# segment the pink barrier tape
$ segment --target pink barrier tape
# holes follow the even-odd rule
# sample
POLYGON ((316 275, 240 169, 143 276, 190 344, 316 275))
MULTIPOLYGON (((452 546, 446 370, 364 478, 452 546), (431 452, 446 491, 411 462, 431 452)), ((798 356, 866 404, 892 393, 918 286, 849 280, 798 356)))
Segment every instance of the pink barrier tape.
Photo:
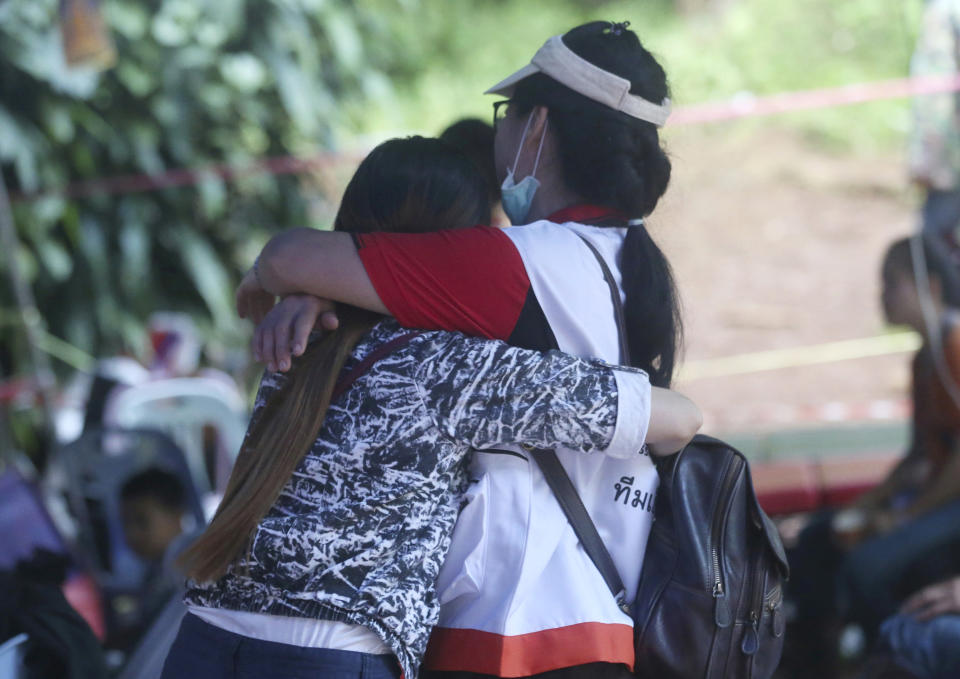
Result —
POLYGON ((127 194, 196 185, 215 176, 223 180, 228 180, 259 173, 275 175, 288 174, 297 174, 321 167, 333 165, 340 159, 353 158, 356 154, 339 154, 328 151, 304 156, 281 156, 262 158, 245 165, 214 164, 195 168, 179 168, 156 174, 137 174, 93 179, 69 184, 62 188, 30 194, 11 194, 11 201, 30 201, 49 196, 71 199, 88 197, 94 195, 127 194))
MULTIPOLYGON (((760 97, 747 93, 737 95, 727 100, 679 107, 668 122, 669 127, 700 124, 792 112, 845 106, 881 100, 960 91, 960 75, 918 77, 854 84, 838 87, 784 93, 760 97)), ((156 174, 138 174, 94 179, 69 184, 61 188, 30 194, 13 194, 12 201, 29 201, 48 196, 72 199, 93 196, 142 192, 195 185, 214 175, 226 181, 255 173, 282 174, 298 174, 313 168, 334 164, 342 158, 354 159, 354 154, 347 155, 330 152, 322 152, 303 156, 279 156, 260 159, 243 166, 216 164, 200 168, 179 168, 156 174)))
POLYGON ((735 96, 728 100, 681 107, 675 112, 668 124, 672 126, 708 123, 748 117, 757 117, 799 111, 846 106, 874 101, 958 91, 960 87, 960 75, 918 77, 854 84, 838 87, 785 93, 762 97, 757 97, 748 93, 735 96))
POLYGON ((761 428, 775 428, 791 425, 827 425, 857 422, 887 422, 908 421, 912 413, 912 404, 909 399, 882 399, 862 402, 839 402, 813 403, 793 405, 777 403, 761 404, 739 404, 735 413, 727 410, 704 411, 704 430, 719 431, 742 431, 761 428))

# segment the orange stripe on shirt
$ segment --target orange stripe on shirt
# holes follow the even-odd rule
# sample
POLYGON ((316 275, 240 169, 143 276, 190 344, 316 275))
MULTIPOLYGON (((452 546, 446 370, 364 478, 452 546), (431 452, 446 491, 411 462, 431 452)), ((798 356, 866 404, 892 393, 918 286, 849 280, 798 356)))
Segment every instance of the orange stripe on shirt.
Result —
POLYGON ((435 628, 431 636, 424 663, 424 668, 436 671, 464 671, 506 677, 521 677, 572 666, 598 662, 623 664, 632 669, 634 662, 634 629, 628 625, 589 622, 514 636, 505 636, 473 629, 435 628))

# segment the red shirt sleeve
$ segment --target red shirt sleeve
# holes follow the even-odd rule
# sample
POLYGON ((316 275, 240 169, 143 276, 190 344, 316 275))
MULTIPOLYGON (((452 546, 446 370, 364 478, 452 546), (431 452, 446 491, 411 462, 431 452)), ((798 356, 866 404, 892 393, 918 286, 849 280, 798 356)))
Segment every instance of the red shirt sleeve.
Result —
POLYGON ((467 335, 505 340, 511 335, 526 301, 530 285, 521 256, 508 236, 499 229, 487 226, 476 227, 419 234, 400 234, 378 233, 359 235, 356 239, 359 256, 379 296, 392 315, 405 327, 462 331, 467 335))

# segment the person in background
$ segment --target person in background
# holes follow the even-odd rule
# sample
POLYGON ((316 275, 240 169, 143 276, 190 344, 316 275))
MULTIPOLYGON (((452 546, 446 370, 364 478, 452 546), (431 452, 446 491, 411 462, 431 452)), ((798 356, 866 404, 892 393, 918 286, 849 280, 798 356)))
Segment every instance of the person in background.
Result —
MULTIPOLYGON (((947 91, 915 97, 913 107, 913 128, 909 145, 909 170, 912 181, 926 193, 922 211, 923 229, 956 253, 960 244, 957 228, 960 223, 960 123, 958 119, 957 92, 947 91)), ((960 69, 960 0, 928 0, 911 64, 912 77, 959 75, 960 69)))
POLYGON ((38 547, 30 557, 22 559, 8 569, 0 569, 0 646, 19 634, 26 634, 24 668, 22 672, 14 670, 9 674, 4 670, 11 665, 7 653, 2 654, 0 676, 21 678, 106 679, 111 676, 99 641, 89 625, 65 598, 63 586, 72 563, 67 556, 38 547))
POLYGON ((861 679, 953 679, 960 676, 960 577, 954 577, 923 588, 905 601, 899 613, 887 619, 881 627, 878 646, 861 679))
POLYGON ((894 612, 903 591, 913 591, 932 580, 917 580, 922 572, 927 579, 945 577, 929 564, 919 569, 917 563, 960 539, 960 405, 951 394, 960 378, 960 276, 946 252, 928 235, 915 244, 910 237, 898 240, 889 247, 882 264, 882 305, 888 323, 912 327, 924 340, 912 363, 913 430, 911 448, 882 483, 839 512, 820 515, 802 532, 797 546, 791 554, 791 598, 799 606, 794 638, 807 652, 802 654, 798 676, 805 676, 832 668, 836 661, 837 637, 843 619, 857 621, 872 639, 881 621, 894 612), (920 290, 912 248, 920 245, 927 275, 927 291, 920 290), (920 295, 928 295, 935 315, 932 328, 925 319, 920 295))
POLYGON ((121 489, 121 509, 125 541, 133 552, 146 562, 155 563, 161 562, 169 547, 182 532, 182 521, 186 509, 184 488, 177 476, 157 467, 152 467, 128 479, 121 489))
POLYGON ((148 332, 151 352, 150 369, 154 379, 172 378, 195 375, 200 368, 201 356, 203 349, 198 330, 192 318, 186 313, 165 311, 152 313, 148 321, 148 332))
POLYGON ((503 209, 500 196, 500 187, 494 162, 494 146, 495 132, 492 125, 475 118, 464 118, 450 125, 441 133, 439 138, 464 153, 477 167, 487 182, 490 196, 491 212, 490 226, 501 227, 510 226, 510 222, 503 209))
POLYGON ((130 477, 120 489, 120 507, 124 538, 128 546, 147 566, 136 597, 137 614, 134 623, 112 635, 108 645, 117 648, 126 648, 139 638, 164 607, 182 586, 183 575, 172 566, 173 559, 190 541, 193 535, 184 535, 183 522, 187 509, 185 489, 177 475, 158 467, 150 467, 130 477))

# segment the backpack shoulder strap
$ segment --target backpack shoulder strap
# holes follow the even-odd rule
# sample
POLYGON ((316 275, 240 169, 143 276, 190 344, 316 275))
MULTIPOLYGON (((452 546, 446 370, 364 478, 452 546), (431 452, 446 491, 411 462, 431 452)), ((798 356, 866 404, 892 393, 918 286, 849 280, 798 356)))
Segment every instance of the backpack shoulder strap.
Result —
POLYGON ((527 448, 541 469, 546 480, 584 549, 599 571, 622 611, 629 615, 630 611, 625 600, 626 591, 616 566, 573 484, 558 458, 555 451, 551 449, 527 448))
POLYGON ((371 351, 352 368, 338 379, 334 387, 331 397, 331 403, 348 391, 355 381, 367 372, 375 363, 394 351, 407 344, 420 333, 416 332, 410 332, 394 338, 380 345, 371 351))
POLYGON ((623 365, 631 365, 631 359, 627 336, 625 314, 619 288, 608 265, 596 247, 585 237, 578 233, 578 237, 585 243, 597 260, 609 289, 614 310, 614 317, 617 327, 620 350, 620 360, 623 365))
MULTIPOLYGON (((629 606, 625 600, 626 591, 615 564, 565 469, 560 462, 554 450, 528 448, 530 453, 539 466, 546 480, 584 549, 599 571, 621 610, 629 615, 629 606)), ((610 292, 618 334, 621 363, 630 364, 630 355, 627 337, 624 311, 619 288, 608 265, 596 247, 586 238, 578 233, 578 235, 595 257, 602 271, 610 292)))

